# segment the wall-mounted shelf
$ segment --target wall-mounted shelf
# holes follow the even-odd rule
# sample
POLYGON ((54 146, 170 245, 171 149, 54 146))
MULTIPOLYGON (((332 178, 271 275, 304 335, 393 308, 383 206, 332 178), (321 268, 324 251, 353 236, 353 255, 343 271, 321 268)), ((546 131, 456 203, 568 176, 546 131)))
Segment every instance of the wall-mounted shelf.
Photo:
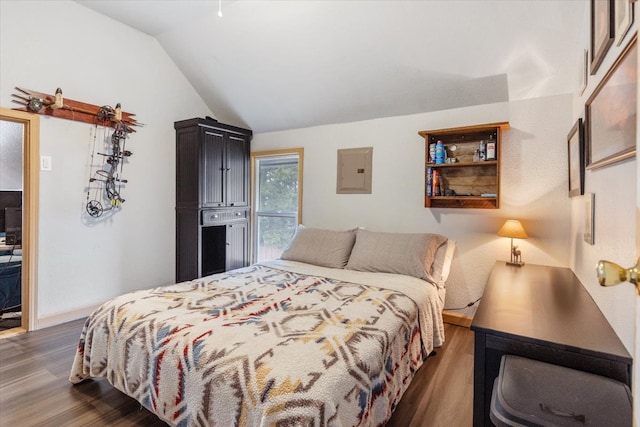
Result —
POLYGON ((128 133, 135 132, 134 126, 142 126, 135 118, 135 114, 122 111, 121 107, 119 103, 113 107, 107 105, 99 106, 63 97, 62 91, 59 87, 53 95, 22 88, 15 87, 16 93, 12 94, 12 101, 23 106, 19 108, 15 110, 23 111, 76 121, 114 128, 118 127, 123 129, 128 133))
POLYGON ((463 127, 423 131, 418 132, 425 140, 425 207, 432 208, 471 208, 494 209, 499 207, 500 191, 501 133, 510 127, 506 122, 463 127), (447 163, 436 164, 430 145, 442 141, 448 159, 447 163), (480 160, 477 153, 482 143, 485 147, 489 143, 495 146, 493 160, 480 160))

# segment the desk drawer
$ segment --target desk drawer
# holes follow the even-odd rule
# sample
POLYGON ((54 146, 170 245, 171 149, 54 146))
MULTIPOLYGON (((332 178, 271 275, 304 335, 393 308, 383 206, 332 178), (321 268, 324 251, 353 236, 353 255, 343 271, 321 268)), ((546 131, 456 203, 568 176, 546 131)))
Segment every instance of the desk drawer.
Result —
POLYGON ((241 220, 246 220, 248 217, 248 209, 227 209, 223 210, 207 210, 202 212, 201 225, 210 225, 219 223, 223 222, 227 222, 241 220))

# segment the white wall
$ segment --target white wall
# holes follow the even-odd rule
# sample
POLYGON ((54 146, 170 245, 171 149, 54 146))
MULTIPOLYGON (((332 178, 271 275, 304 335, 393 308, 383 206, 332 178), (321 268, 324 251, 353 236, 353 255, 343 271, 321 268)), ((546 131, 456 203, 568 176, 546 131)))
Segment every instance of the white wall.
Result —
MULTIPOLYGON (((496 235, 504 220, 510 218, 520 218, 531 239, 519 242, 525 262, 550 265, 569 266, 568 252, 570 233, 570 201, 567 195, 567 159, 566 136, 571 120, 572 96, 567 95, 517 102, 493 104, 438 112, 253 135, 252 151, 294 147, 305 147, 303 223, 310 226, 341 229, 363 226, 376 231, 403 232, 433 232, 446 235, 459 243, 448 284, 447 307, 463 306, 481 296, 490 271, 495 261, 509 259, 509 240, 496 235), (501 208, 497 210, 424 209, 424 140, 418 135, 418 131, 496 122, 509 121, 512 128, 503 134, 501 208), (373 190, 371 195, 336 195, 337 149, 373 146, 373 190)), ((476 307, 462 312, 470 315, 476 307)))
MULTIPOLYGON (((572 199, 571 212, 571 247, 570 266, 587 289, 630 353, 634 356, 635 344, 635 291, 632 285, 627 283, 615 287, 605 288, 599 286, 595 272, 595 265, 599 259, 611 260, 625 267, 633 265, 636 256, 635 237, 638 234, 635 211, 638 180, 636 159, 630 159, 610 166, 594 170, 587 170, 585 176, 585 193, 595 193, 595 244, 591 246, 583 241, 585 216, 584 199, 577 197, 572 199)), ((612 45, 596 74, 588 77, 587 87, 582 95, 574 93, 572 123, 580 117, 584 118, 585 103, 596 88, 637 29, 638 3, 635 4, 636 21, 620 46, 612 45)), ((587 10, 584 17, 582 46, 576 48, 581 50, 589 47, 589 14, 587 10)))
POLYGON ((53 171, 40 173, 40 193, 38 293, 38 316, 40 326, 65 318, 64 313, 95 305, 123 292, 171 283, 174 279, 175 237, 174 203, 175 197, 175 137, 173 121, 212 114, 155 39, 70 1, 43 1, 23 2, 3 0, 0 4, 0 106, 16 107, 11 101, 14 85, 51 94, 60 86, 66 97, 97 105, 122 103, 123 110, 137 114, 137 119, 145 125, 127 139, 127 148, 134 152, 122 174, 129 182, 123 192, 126 201, 121 211, 104 220, 87 218, 84 209, 92 143, 89 124, 46 117, 41 118, 40 153, 52 157, 53 171))

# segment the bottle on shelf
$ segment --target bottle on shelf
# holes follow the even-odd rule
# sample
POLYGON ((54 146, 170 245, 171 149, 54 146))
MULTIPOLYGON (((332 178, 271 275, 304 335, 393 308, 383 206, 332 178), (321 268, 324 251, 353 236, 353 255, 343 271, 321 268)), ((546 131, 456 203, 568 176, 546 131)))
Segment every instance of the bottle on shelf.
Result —
POLYGON ((486 160, 497 160, 496 153, 496 142, 497 141, 493 140, 493 135, 490 135, 490 140, 487 142, 486 147, 486 160))
POLYGON ((479 144, 479 161, 485 161, 486 159, 486 144, 484 140, 481 140, 479 144))
POLYGON ((432 173, 432 195, 435 196, 440 196, 440 181, 439 172, 436 168, 432 173))
POLYGON ((435 163, 438 164, 444 164, 446 155, 444 146, 441 140, 438 140, 438 141, 435 147, 435 163))

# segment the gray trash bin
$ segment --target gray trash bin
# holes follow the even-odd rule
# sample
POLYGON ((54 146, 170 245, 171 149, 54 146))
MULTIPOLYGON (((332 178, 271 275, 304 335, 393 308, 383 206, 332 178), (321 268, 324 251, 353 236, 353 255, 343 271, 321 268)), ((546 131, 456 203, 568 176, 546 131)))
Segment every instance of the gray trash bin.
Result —
POLYGON ((499 375, 495 380, 492 395, 490 417, 496 426, 547 426, 612 426, 621 427, 632 426, 632 397, 629 388, 624 384, 612 379, 560 366, 512 355, 506 355, 502 357, 499 375))

